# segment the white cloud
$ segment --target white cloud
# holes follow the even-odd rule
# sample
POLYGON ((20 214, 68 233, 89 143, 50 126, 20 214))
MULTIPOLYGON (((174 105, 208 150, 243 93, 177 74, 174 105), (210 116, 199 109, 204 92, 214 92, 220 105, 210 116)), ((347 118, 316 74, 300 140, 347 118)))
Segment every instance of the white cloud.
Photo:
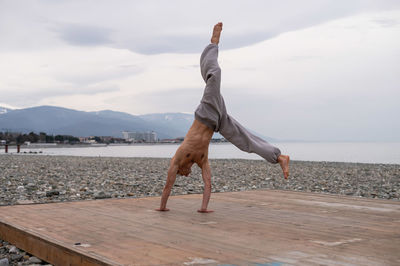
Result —
MULTIPOLYGON (((396 101, 400 96, 400 70, 397 65, 400 58, 400 25, 392 22, 391 27, 385 27, 375 21, 386 18, 395 21, 400 21, 400 11, 366 14, 338 20, 310 28, 284 34, 274 39, 242 49, 223 52, 224 80, 225 88, 234 88, 235 92, 231 94, 225 89, 228 105, 238 99, 241 92, 247 101, 239 108, 232 107, 230 111, 248 126, 267 135, 279 138, 300 138, 309 140, 338 139, 361 139, 368 140, 377 139, 398 140, 400 127, 392 124, 400 110, 396 101), (257 97, 255 104, 251 104, 250 95, 257 97), (251 110, 246 111, 246 104, 252 106, 251 110), (246 71, 243 67, 252 67, 246 71), (265 106, 261 103, 265 99, 265 106)), ((238 101, 235 106, 240 106, 238 101)))
POLYGON ((226 49, 242 47, 275 37, 283 33, 309 27, 324 22, 372 10, 377 11, 400 7, 400 3, 395 0, 380 1, 376 0, 349 0, 344 3, 333 0, 318 0, 296 1, 284 0, 278 1, 249 0, 245 2, 228 0, 222 1, 207 0, 203 1, 184 1, 180 0, 158 1, 154 0, 140 1, 25 1, 13 0, 0 2, 0 35, 9 37, 0 43, 0 48, 7 51, 18 49, 45 49, 66 44, 81 46, 93 45, 91 46, 106 45, 110 47, 128 49, 132 51, 146 54, 169 53, 178 52, 182 53, 197 52, 204 44, 204 40, 209 39, 209 26, 218 21, 224 21, 227 25, 224 45, 226 49))

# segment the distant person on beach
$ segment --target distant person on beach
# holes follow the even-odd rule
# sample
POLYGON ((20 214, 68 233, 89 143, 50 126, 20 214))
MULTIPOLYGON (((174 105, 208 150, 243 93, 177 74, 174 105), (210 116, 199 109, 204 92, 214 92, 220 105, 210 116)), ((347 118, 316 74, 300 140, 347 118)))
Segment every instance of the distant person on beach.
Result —
POLYGON ((202 99, 200 104, 195 111, 195 119, 184 140, 171 160, 166 183, 162 195, 160 207, 157 211, 170 211, 166 207, 167 201, 175 181, 177 174, 187 176, 191 173, 191 167, 195 162, 202 170, 202 176, 204 184, 203 198, 201 207, 198 212, 205 213, 212 212, 212 210, 207 209, 211 193, 211 171, 208 159, 208 150, 209 144, 214 132, 218 132, 226 139, 243 151, 250 153, 255 153, 262 157, 269 162, 275 164, 279 163, 283 171, 286 180, 289 175, 289 156, 281 154, 280 150, 262 139, 252 134, 228 114, 225 105, 224 100, 220 92, 221 72, 218 62, 218 46, 222 27, 221 22, 214 26, 210 44, 204 49, 200 59, 201 73, 206 85, 202 99))

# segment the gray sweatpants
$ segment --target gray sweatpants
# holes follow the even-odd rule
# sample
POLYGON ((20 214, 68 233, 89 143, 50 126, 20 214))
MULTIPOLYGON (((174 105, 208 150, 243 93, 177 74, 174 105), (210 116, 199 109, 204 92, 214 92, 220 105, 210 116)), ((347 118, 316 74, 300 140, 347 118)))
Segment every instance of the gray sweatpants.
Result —
POLYGON ((278 163, 277 159, 281 153, 280 150, 267 142, 251 133, 227 113, 223 97, 220 92, 221 74, 221 70, 218 64, 218 46, 215 44, 209 44, 204 50, 200 59, 201 73, 206 85, 202 99, 200 104, 195 111, 195 119, 201 122, 220 134, 226 139, 243 151, 250 153, 255 153, 262 157, 270 163, 278 163))

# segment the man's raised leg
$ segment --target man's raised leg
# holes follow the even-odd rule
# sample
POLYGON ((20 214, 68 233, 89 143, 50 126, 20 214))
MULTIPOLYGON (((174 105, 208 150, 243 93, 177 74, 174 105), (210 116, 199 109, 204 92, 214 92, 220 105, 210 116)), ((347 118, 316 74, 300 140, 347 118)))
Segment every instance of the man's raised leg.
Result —
POLYGON ((199 121, 213 129, 215 131, 219 131, 219 118, 222 113, 226 113, 225 104, 220 92, 221 74, 221 70, 218 63, 218 45, 223 23, 219 23, 214 26, 211 42, 204 50, 200 58, 200 66, 201 74, 206 84, 201 102, 195 112, 195 118, 199 121))
POLYGON ((213 33, 211 39, 211 43, 215 44, 219 44, 220 36, 222 29, 223 24, 224 23, 220 22, 218 23, 214 26, 213 33))
POLYGON ((266 141, 255 135, 250 132, 237 121, 233 118, 227 114, 221 119, 221 125, 219 133, 223 136, 229 141, 237 147, 243 151, 250 153, 255 153, 262 157, 269 162, 274 164, 279 163, 282 169, 285 179, 287 179, 289 175, 289 156, 285 155, 281 155, 281 151, 276 147, 272 145, 266 141))
POLYGON ((287 155, 281 155, 278 157, 278 161, 282 169, 285 179, 287 179, 289 175, 289 167, 290 157, 287 155))

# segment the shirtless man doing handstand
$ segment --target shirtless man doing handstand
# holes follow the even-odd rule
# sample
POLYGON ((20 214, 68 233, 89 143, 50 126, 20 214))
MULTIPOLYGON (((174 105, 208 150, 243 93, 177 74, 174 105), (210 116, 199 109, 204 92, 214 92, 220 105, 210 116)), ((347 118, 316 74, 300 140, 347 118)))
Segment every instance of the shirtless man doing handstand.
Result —
POLYGON ((218 64, 218 45, 222 28, 222 23, 219 23, 214 26, 211 42, 204 50, 200 59, 201 73, 206 85, 201 103, 197 108, 195 112, 195 119, 184 140, 171 160, 166 183, 162 195, 160 207, 157 211, 166 211, 170 210, 166 206, 169 195, 176 179, 176 174, 187 176, 191 173, 191 167, 195 162, 202 170, 202 176, 204 184, 203 198, 201 207, 197 212, 207 213, 213 211, 207 209, 211 193, 211 172, 208 157, 208 150, 209 144, 214 132, 219 132, 222 136, 240 149, 250 153, 256 153, 271 163, 279 163, 283 171, 286 180, 289 175, 289 156, 281 154, 280 150, 262 139, 252 134, 229 115, 227 113, 223 97, 220 92, 221 70, 218 64))

